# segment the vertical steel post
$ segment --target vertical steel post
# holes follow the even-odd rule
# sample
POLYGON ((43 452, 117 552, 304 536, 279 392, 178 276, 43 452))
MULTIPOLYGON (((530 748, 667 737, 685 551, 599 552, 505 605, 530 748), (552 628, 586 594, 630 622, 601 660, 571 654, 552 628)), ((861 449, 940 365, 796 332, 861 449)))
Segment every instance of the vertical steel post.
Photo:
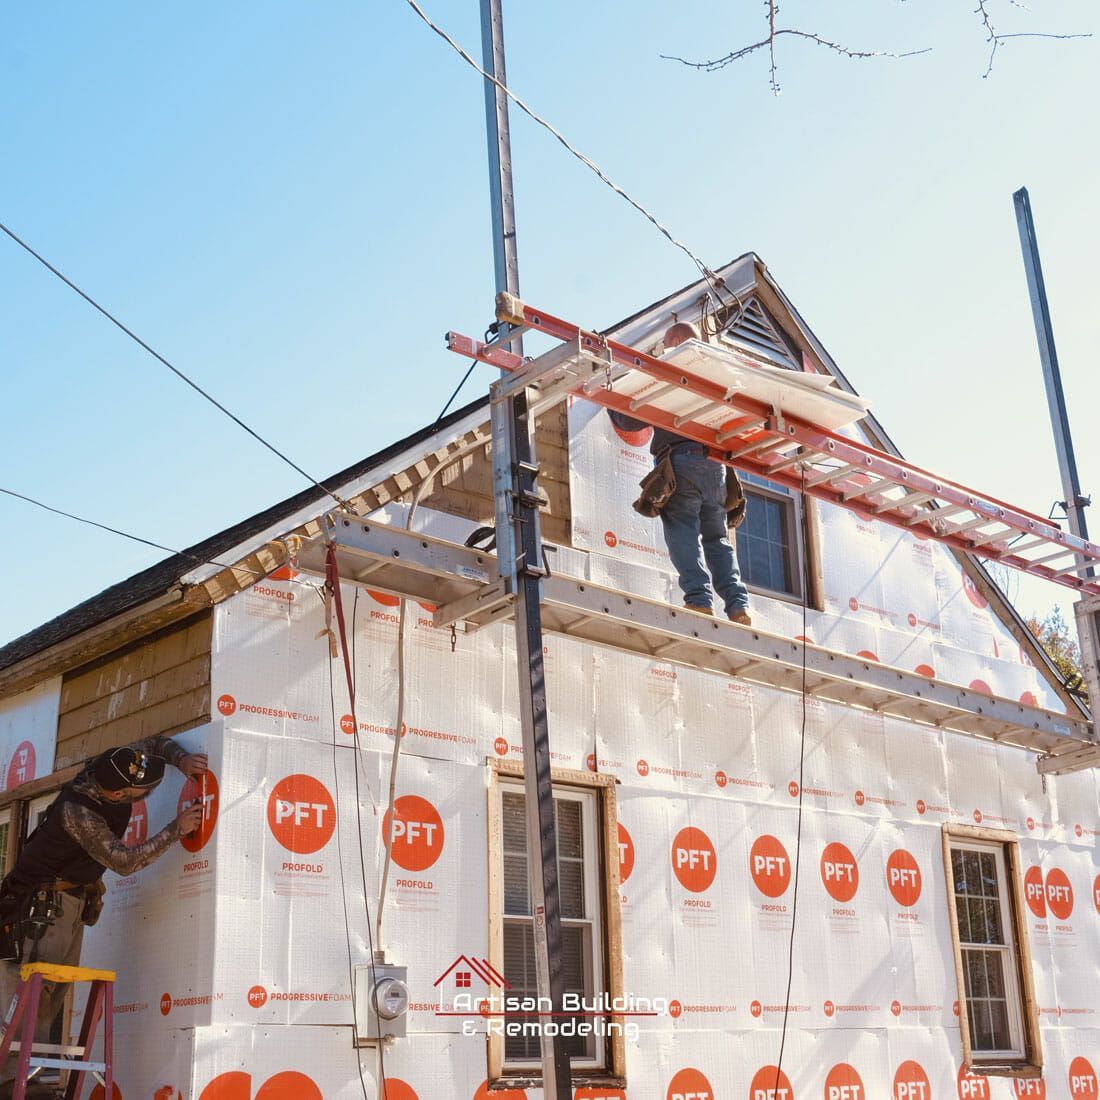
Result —
MULTIPOLYGON (((499 383, 491 388, 491 404, 498 568, 515 593, 516 650, 524 764, 528 865, 534 936, 537 989, 540 1005, 562 1011, 564 989, 556 835, 554 817, 541 619, 542 548, 533 419, 526 391, 502 398, 499 383)), ((507 96, 495 83, 485 81, 486 115, 496 290, 519 296, 518 260, 512 180, 507 96)), ((544 1097, 548 1100, 570 1100, 572 1094, 570 1062, 563 1037, 552 1038, 543 1031, 540 1037, 544 1097)), ((501 0, 481 0, 484 70, 506 85, 501 0)), ((522 340, 518 333, 507 343, 512 352, 522 355, 522 340)), ((559 1018, 540 1015, 541 1023, 559 1018)))
MULTIPOLYGON (((1041 263, 1034 222, 1027 188, 1020 188, 1013 196, 1031 304, 1060 474, 1065 507, 1070 531, 1081 539, 1088 540, 1085 508, 1091 502, 1081 491, 1041 263)), ((1086 599, 1074 606, 1084 673, 1092 707, 1100 707, 1100 622, 1095 599, 1086 599)), ((1082 569, 1083 576, 1094 577, 1094 568, 1090 565, 1082 569)))

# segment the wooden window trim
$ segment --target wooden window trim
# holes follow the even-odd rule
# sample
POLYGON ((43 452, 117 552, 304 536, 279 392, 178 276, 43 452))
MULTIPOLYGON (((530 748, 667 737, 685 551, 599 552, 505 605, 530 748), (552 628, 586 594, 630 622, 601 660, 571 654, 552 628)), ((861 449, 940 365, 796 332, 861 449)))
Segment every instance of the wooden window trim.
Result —
POLYGON ((1013 831, 958 824, 945 823, 942 828, 942 847, 949 919, 956 975, 963 1063, 967 1071, 987 1076, 1033 1078, 1042 1077, 1043 1061, 1038 1004, 1034 981, 1033 965, 1025 913, 1023 881, 1018 839, 1013 831), (1003 848, 1006 868, 1006 886, 1009 890, 1009 908, 1016 951, 1017 979, 1020 991, 1025 1058, 1002 1062, 975 1060, 970 1041, 966 989, 951 857, 953 839, 998 844, 1003 848))
MULTIPOLYGON (((617 780, 611 775, 557 768, 551 768, 552 784, 597 791, 599 876, 604 934, 604 975, 608 996, 613 999, 624 997, 618 846, 617 780)), ((500 811, 500 779, 524 779, 522 762, 487 758, 488 781, 488 864, 489 962, 499 972, 503 973, 502 932, 504 894, 501 865, 502 825, 500 811)), ((609 1063, 605 1072, 573 1073, 573 1084, 579 1087, 626 1087, 626 1061, 625 1038, 620 1028, 616 1030, 606 1041, 609 1063)), ((503 1043, 500 1037, 488 1037, 486 1045, 489 1088, 538 1088, 541 1084, 541 1073, 505 1074, 503 1068, 503 1043)), ((610 1021, 624 1024, 623 1016, 611 1014, 610 1021)))

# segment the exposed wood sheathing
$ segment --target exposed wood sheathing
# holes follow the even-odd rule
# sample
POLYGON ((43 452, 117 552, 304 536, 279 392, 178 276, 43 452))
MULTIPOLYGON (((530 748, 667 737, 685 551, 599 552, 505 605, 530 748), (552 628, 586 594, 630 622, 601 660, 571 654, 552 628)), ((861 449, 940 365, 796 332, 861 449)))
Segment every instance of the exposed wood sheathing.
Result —
POLYGON ((154 734, 172 734, 209 720, 212 617, 208 610, 183 624, 173 626, 122 651, 106 657, 64 676, 61 694, 55 769, 61 769, 106 749, 154 734))

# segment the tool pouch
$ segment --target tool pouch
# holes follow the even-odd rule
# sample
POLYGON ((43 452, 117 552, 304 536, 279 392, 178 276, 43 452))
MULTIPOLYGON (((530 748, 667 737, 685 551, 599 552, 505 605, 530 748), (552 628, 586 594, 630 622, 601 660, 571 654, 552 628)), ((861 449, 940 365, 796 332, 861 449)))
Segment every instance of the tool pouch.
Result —
POLYGON ((670 450, 665 450, 657 458, 654 468, 640 483, 641 494, 633 504, 633 508, 642 515, 651 518, 658 516, 676 490, 677 485, 672 463, 670 450))
POLYGON ((81 914, 81 922, 86 926, 93 926, 97 923, 104 908, 104 898, 106 887, 101 880, 86 886, 85 891, 85 898, 81 914))
POLYGON ((725 506, 727 517, 727 528, 734 529, 739 527, 744 520, 747 512, 747 502, 740 479, 735 469, 726 466, 726 495, 725 506))

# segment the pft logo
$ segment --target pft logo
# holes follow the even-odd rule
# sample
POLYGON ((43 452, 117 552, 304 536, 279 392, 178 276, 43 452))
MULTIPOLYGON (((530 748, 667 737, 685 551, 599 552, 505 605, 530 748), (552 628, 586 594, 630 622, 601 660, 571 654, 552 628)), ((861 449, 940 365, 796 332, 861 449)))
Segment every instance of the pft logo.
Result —
POLYGON ((1073 1059, 1070 1065, 1068 1078, 1071 1096, 1075 1100, 1098 1100, 1098 1086, 1096 1072, 1091 1063, 1084 1057, 1079 1056, 1073 1059))
POLYGON ((988 1079, 984 1076, 969 1073, 964 1065, 960 1065, 957 1075, 957 1090, 958 1100, 990 1100, 990 1084, 988 1079))
POLYGON ((1017 1078, 1012 1082, 1017 1100, 1046 1100, 1046 1093, 1045 1078, 1017 1078))
POLYGON ((18 745, 14 751, 9 767, 6 780, 5 790, 13 788, 34 779, 36 775, 36 750, 31 742, 25 740, 18 745))
POLYGON ((148 837, 148 812, 146 802, 143 798, 132 805, 130 819, 126 829, 121 839, 124 846, 128 848, 133 848, 145 842, 148 837))
POLYGON ((1099 915, 1100 913, 1100 875, 1097 876, 1093 884, 1093 893, 1094 905, 1099 915))
POLYGON ((197 779, 188 779, 183 786, 178 799, 178 813, 192 805, 201 804, 203 811, 199 828, 189 836, 181 838, 181 845, 190 853, 197 853, 208 843, 215 829, 219 810, 219 787, 215 774, 210 770, 197 779))
POLYGON ((711 1086, 705 1075, 697 1069, 691 1068, 686 1068, 677 1072, 670 1082, 666 1094, 666 1100, 714 1100, 714 1094, 711 1086))
POLYGON ((886 871, 888 887, 892 896, 899 905, 911 908, 920 898, 922 882, 920 868, 912 854, 904 849, 897 849, 888 858, 886 871))
POLYGON ((893 1086, 893 1092, 894 1100, 931 1100, 931 1092, 930 1083, 927 1075, 920 1064, 912 1060, 906 1060, 899 1065, 894 1077, 893 1086))
POLYGON ((632 839, 628 831, 622 823, 618 823, 619 876, 621 885, 627 881, 633 869, 635 861, 635 851, 632 839))
POLYGON ((653 429, 649 426, 633 431, 620 427, 612 423, 613 429, 616 435, 629 445, 633 447, 640 447, 648 444, 653 434, 653 429))
POLYGON ((1047 914, 1045 886, 1041 869, 1034 865, 1029 867, 1024 876, 1025 899, 1029 909, 1037 918, 1046 920, 1047 914))
POLYGON ((826 1078, 824 1088, 824 1100, 867 1100, 862 1079, 854 1067, 847 1063, 839 1063, 830 1070, 826 1078))
POLYGON ((773 1065, 767 1065, 758 1070, 751 1081, 748 1100, 794 1100, 794 1094, 789 1079, 785 1073, 773 1065))
POLYGON ((1068 920, 1072 913, 1074 901, 1074 897, 1072 887, 1065 873, 1059 868, 1055 867, 1047 873, 1045 882, 1047 907, 1056 919, 1062 921, 1068 920))
POLYGON ((686 890, 697 893, 705 892, 714 882, 717 869, 717 859, 714 847, 708 836, 701 830, 694 827, 686 827, 677 834, 671 849, 672 866, 677 879, 686 890))
POLYGON ((786 850, 780 841, 773 836, 765 834, 759 837, 752 846, 749 858, 751 875, 756 888, 768 898, 778 898, 784 894, 791 882, 791 864, 786 850))
POLYGON ((404 795, 395 800, 393 826, 391 831, 389 811, 383 818, 383 841, 391 850, 392 859, 405 870, 419 872, 431 867, 439 858, 443 851, 445 841, 444 826, 439 813, 433 804, 420 796, 404 795))
POLYGON ((988 606, 988 602, 984 596, 979 592, 975 583, 966 572, 962 572, 962 588, 967 598, 972 605, 979 609, 983 609, 988 606))
POLYGON ((269 797, 267 807, 267 819, 269 827, 276 840, 286 849, 297 854, 311 854, 325 847, 333 835, 336 825, 336 813, 334 801, 326 787, 314 777, 298 773, 285 777, 276 784, 269 797))
POLYGON ((850 850, 843 844, 835 842, 827 845, 822 853, 820 861, 820 872, 822 881, 829 895, 835 900, 843 904, 852 900, 858 891, 859 881, 858 865, 850 850))
POLYGON ((202 1091, 198 1100, 323 1100, 322 1092, 316 1083, 304 1074, 293 1071, 282 1072, 268 1078, 254 1094, 252 1074, 240 1071, 232 1071, 216 1076, 202 1091))

